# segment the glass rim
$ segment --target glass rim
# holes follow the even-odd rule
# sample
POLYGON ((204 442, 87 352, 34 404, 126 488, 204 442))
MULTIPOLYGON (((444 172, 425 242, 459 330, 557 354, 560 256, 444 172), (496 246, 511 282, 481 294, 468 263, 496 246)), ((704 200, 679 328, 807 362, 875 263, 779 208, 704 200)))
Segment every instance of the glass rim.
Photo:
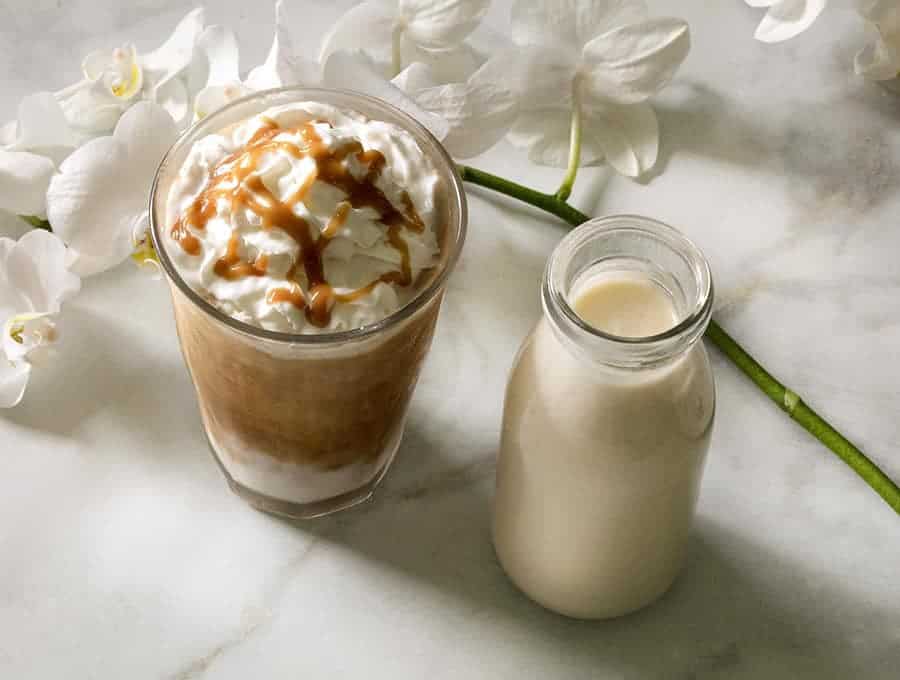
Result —
MULTIPOLYGON (((443 146, 426 127, 405 112, 381 99, 352 90, 291 86, 258 91, 237 99, 196 122, 183 132, 165 154, 157 167, 151 187, 149 202, 150 236, 159 261, 168 279, 199 309, 237 332, 257 338, 297 345, 322 346, 361 340, 375 335, 411 317, 435 298, 441 291, 459 259, 467 231, 468 209, 462 180, 455 162, 443 146), (430 283, 394 312, 376 322, 348 330, 319 333, 298 333, 269 330, 240 320, 227 314, 205 299, 182 278, 175 267, 161 238, 165 217, 156 215, 156 199, 161 179, 167 171, 179 170, 167 166, 173 155, 205 134, 213 134, 217 128, 216 123, 236 108, 254 101, 285 94, 296 95, 295 102, 312 101, 327 103, 336 97, 354 100, 385 111, 398 120, 398 126, 412 133, 421 147, 421 137, 431 149, 421 149, 437 166, 437 170, 447 181, 447 203, 458 211, 458 225, 448 223, 446 228, 457 227, 450 237, 449 249, 439 271, 430 283)), ((370 115, 356 111, 371 119, 370 115)), ((347 107, 353 111, 352 103, 347 107)))
POLYGON ((552 253, 545 270, 544 281, 545 302, 551 302, 560 309, 564 317, 580 331, 590 336, 622 346, 638 348, 653 346, 689 335, 699 327, 705 329, 711 316, 714 294, 711 268, 701 250, 679 230, 659 220, 636 214, 617 214, 592 219, 584 223, 565 236, 552 253), (698 283, 697 299, 681 321, 665 331, 649 336, 621 336, 603 331, 587 323, 577 314, 569 303, 566 295, 557 284, 563 260, 582 244, 599 234, 608 234, 615 232, 636 232, 650 236, 687 255, 690 267, 698 283))

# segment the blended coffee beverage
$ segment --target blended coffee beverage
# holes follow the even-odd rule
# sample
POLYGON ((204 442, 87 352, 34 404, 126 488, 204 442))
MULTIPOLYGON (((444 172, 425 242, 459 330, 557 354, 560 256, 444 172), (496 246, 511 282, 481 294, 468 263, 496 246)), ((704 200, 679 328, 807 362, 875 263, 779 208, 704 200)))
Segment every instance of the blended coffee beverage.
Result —
POLYGON ((295 517, 316 516, 357 503, 370 495, 398 448, 410 399, 432 337, 446 277, 455 262, 464 235, 465 203, 453 165, 434 139, 411 119, 378 101, 348 93, 288 90, 254 96, 227 108, 218 128, 215 115, 180 143, 163 163, 154 191, 154 239, 171 282, 177 328, 210 444, 233 488, 258 508, 295 517), (241 107, 254 113, 241 118, 241 107))

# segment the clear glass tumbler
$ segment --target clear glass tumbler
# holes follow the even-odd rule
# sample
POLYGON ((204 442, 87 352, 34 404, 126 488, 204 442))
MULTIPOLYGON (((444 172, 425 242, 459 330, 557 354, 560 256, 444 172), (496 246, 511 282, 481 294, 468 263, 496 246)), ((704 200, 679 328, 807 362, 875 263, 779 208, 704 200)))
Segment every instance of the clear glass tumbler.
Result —
POLYGON ((150 210, 152 239, 170 287, 181 349, 194 385, 208 443, 232 490, 260 510, 293 518, 311 518, 347 508, 369 498, 391 464, 402 437, 406 415, 423 360, 428 352, 447 279, 458 259, 466 232, 467 208, 461 180, 449 155, 422 125, 385 102, 353 92, 321 89, 286 88, 257 93, 236 101, 193 126, 177 142, 162 161, 153 184, 150 210), (320 334, 294 334, 269 331, 240 321, 221 312, 181 278, 166 251, 166 203, 171 185, 194 142, 275 106, 304 101, 317 101, 397 125, 409 132, 438 171, 441 180, 436 201, 441 258, 420 291, 409 303, 378 323, 346 331, 320 334))

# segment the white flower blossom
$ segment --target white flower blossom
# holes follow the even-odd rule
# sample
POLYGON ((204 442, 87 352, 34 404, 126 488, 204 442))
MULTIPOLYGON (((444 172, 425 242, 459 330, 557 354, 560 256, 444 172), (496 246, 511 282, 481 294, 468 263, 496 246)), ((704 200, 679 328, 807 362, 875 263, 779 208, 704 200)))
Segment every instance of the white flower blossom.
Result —
POLYGON ((489 0, 369 0, 353 7, 337 21, 323 39, 319 59, 323 63, 331 53, 341 50, 363 49, 377 62, 383 62, 386 77, 395 76, 407 65, 417 62, 428 63, 441 80, 463 80, 479 66, 479 58, 465 40, 481 21, 488 8, 489 0))
POLYGON ((873 36, 873 42, 858 53, 855 60, 855 72, 870 80, 883 81, 895 81, 900 73, 900 4, 895 0, 860 0, 859 11, 866 21, 870 32, 873 36))
POLYGON ((78 137, 70 127, 61 106, 55 96, 49 92, 38 92, 23 98, 19 105, 16 119, 0 127, 0 148, 10 151, 33 152, 61 161, 80 141, 78 137))
POLYGON ((758 26, 754 36, 757 40, 768 43, 775 43, 785 41, 798 35, 810 27, 825 8, 828 0, 745 0, 748 5, 757 8, 767 8, 767 12, 758 26))
POLYGON ((277 0, 275 4, 275 33, 271 47, 264 63, 252 69, 244 82, 240 77, 238 45, 233 33, 225 27, 211 26, 205 31, 198 44, 199 51, 206 55, 209 66, 209 74, 206 87, 197 94, 194 106, 195 119, 203 118, 233 100, 255 91, 293 85, 318 86, 322 84, 321 68, 319 64, 301 54, 294 36, 293 18, 287 16, 287 7, 284 0, 277 0))
POLYGON ((60 310, 60 304, 80 290, 80 279, 66 269, 66 247, 58 237, 44 230, 32 230, 16 241, 8 238, 0 238, 0 321, 3 336, 0 345, 0 408, 9 408, 19 403, 23 397, 32 368, 48 351, 58 337, 54 317, 60 310))
POLYGON ((46 193, 56 168, 52 160, 42 155, 26 152, 0 150, 0 210, 15 214, 43 218, 46 214, 46 193))
POLYGON ((654 166, 658 150, 658 122, 647 99, 668 83, 690 49, 689 28, 683 20, 671 18, 647 18, 645 4, 639 0, 517 0, 512 7, 512 37, 516 46, 513 53, 490 60, 502 72, 481 76, 497 81, 504 77, 513 82, 519 97, 520 114, 508 138, 514 145, 529 149, 531 161, 565 168, 569 155, 571 131, 577 130, 581 140, 581 163, 586 165, 605 160, 620 173, 636 177, 654 166))
POLYGON ((416 63, 407 68, 393 80, 418 106, 446 122, 448 130, 442 142, 454 158, 468 158, 478 155, 497 144, 509 130, 518 115, 518 100, 514 92, 498 76, 504 69, 505 60, 500 56, 501 63, 488 62, 465 81, 441 84, 427 64, 416 63))
POLYGON ((0 210, 18 214, 43 218, 46 214, 46 191, 57 164, 66 157, 78 143, 77 137, 69 127, 61 107, 52 93, 40 92, 26 97, 20 102, 17 119, 0 128, 0 210))
MULTIPOLYGON (((195 110, 198 117, 208 115, 231 99, 241 94, 257 90, 289 86, 325 87, 354 90, 386 101, 407 113, 424 125, 440 140, 447 134, 447 125, 445 121, 423 109, 387 79, 368 55, 359 50, 342 50, 329 54, 321 65, 302 53, 300 47, 307 42, 297 32, 298 22, 288 15, 285 0, 277 0, 275 33, 270 51, 264 63, 252 70, 245 81, 234 80, 238 69, 236 44, 233 51, 233 63, 218 74, 210 73, 210 85, 199 95, 195 110), (230 96, 226 96, 223 87, 233 87, 230 96)), ((224 35, 213 42, 223 46, 231 41, 224 35)))
POLYGON ((82 64, 83 80, 55 93, 62 106, 70 126, 86 139, 112 131, 122 114, 138 100, 151 100, 163 107, 178 124, 189 122, 189 102, 192 95, 188 90, 185 76, 194 57, 195 46, 203 28, 204 16, 202 8, 198 8, 187 14, 179 23, 168 39, 158 48, 141 56, 133 45, 127 44, 111 50, 98 50, 87 55, 82 64))
POLYGON ((135 243, 136 225, 145 218, 153 177, 160 161, 177 137, 177 128, 170 115, 158 105, 151 102, 140 102, 128 110, 120 119, 112 135, 91 140, 71 154, 61 165, 58 173, 52 177, 47 194, 47 214, 53 229, 69 246, 73 271, 84 276, 105 270, 124 260, 140 244, 135 243))

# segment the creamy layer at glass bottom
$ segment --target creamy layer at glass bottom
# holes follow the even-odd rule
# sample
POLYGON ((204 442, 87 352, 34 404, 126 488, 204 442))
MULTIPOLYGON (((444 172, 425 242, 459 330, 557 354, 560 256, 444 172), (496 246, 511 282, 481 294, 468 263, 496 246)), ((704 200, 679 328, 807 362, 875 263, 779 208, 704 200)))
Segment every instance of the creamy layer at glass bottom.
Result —
POLYGON ((407 319, 362 340, 312 346, 299 342, 274 341, 241 333, 208 314, 184 296, 176 286, 171 286, 177 327, 183 353, 196 390, 207 438, 233 489, 258 508, 297 518, 326 514, 364 499, 381 479, 399 444, 408 407, 424 359, 429 349, 441 301, 440 293, 407 319))

